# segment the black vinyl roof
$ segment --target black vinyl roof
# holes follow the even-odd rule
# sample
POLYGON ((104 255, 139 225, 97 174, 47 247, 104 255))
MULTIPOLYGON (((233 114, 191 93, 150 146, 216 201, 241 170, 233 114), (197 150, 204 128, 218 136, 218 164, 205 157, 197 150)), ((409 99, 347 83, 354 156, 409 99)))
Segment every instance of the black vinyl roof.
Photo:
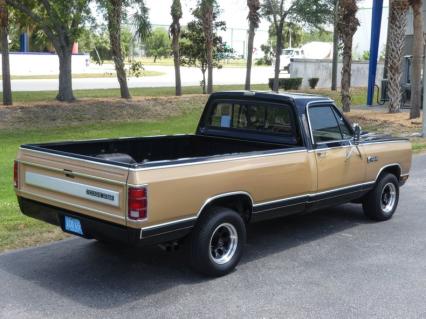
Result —
POLYGON ((261 100, 268 100, 276 102, 292 102, 297 108, 299 113, 304 113, 306 108, 307 104, 313 102, 329 102, 333 103, 335 102, 328 97, 317 95, 304 93, 286 92, 282 92, 278 93, 270 91, 247 91, 242 90, 238 91, 226 91, 213 93, 211 96, 211 99, 220 98, 258 98, 261 100))

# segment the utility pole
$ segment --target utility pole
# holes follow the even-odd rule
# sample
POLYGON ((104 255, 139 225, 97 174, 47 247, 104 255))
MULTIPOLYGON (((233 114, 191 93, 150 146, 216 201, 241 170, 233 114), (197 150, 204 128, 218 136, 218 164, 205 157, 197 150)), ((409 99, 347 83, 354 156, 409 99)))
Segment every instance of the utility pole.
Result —
POLYGON ((332 79, 331 90, 336 90, 337 88, 337 78, 338 58, 338 37, 337 30, 338 16, 338 12, 339 0, 335 0, 334 22, 333 43, 333 47, 332 68, 332 79))

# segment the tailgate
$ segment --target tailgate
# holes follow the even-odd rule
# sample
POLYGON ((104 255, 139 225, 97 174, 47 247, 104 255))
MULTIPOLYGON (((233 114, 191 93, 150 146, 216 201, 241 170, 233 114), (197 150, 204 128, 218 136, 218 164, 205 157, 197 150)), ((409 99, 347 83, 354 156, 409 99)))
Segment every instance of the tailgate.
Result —
POLYGON ((127 185, 128 168, 123 167, 52 154, 43 152, 21 149, 17 159, 19 163, 19 183, 17 194, 23 197, 92 217, 122 225, 126 225, 127 185))

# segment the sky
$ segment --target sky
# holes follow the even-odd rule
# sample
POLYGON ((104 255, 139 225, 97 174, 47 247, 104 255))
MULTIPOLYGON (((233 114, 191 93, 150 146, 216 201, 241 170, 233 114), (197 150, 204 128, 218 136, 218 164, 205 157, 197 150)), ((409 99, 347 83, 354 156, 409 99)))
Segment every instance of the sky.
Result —
MULTIPOLYGON (((227 26, 230 28, 247 28, 248 25, 247 18, 248 11, 247 7, 246 0, 218 0, 219 7, 221 8, 221 14, 220 19, 226 22, 227 26)), ((169 25, 171 20, 170 13, 170 7, 173 0, 145 0, 147 6, 150 10, 150 17, 152 25, 169 25)), ((185 24, 192 20, 191 9, 196 6, 197 0, 182 0, 183 13, 182 24, 185 24)), ((260 27, 267 30, 269 24, 264 21, 260 27)))
MULTIPOLYGON (((217 0, 221 10, 221 14, 220 19, 226 22, 228 30, 221 34, 225 41, 231 45, 237 52, 244 53, 246 48, 247 36, 246 30, 248 27, 247 17, 248 11, 246 0, 217 0)), ((360 9, 358 15, 361 25, 354 39, 354 50, 360 54, 369 49, 371 13, 372 0, 361 0, 358 4, 360 9)), ((171 20, 170 11, 172 0, 145 0, 147 6, 150 10, 150 18, 151 22, 154 27, 161 25, 168 26, 171 20)), ((269 23, 263 18, 261 24, 257 31, 255 39, 255 48, 259 51, 260 45, 266 43, 268 39, 267 31, 269 27, 269 23)), ((182 0, 183 14, 182 24, 185 24, 192 20, 191 9, 196 6, 197 0, 182 0)), ((388 0, 384 0, 384 12, 382 22, 382 33, 380 41, 381 50, 386 40, 387 16, 387 12, 388 0)))

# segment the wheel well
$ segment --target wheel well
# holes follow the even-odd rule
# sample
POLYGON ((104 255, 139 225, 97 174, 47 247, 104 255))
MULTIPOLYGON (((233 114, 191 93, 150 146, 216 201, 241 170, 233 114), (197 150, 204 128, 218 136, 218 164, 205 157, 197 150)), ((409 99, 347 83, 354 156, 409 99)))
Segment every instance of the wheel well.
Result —
POLYGON ((392 166, 388 166, 383 169, 382 170, 379 175, 380 176, 384 174, 385 173, 390 173, 396 176, 398 180, 400 179, 401 171, 401 169, 399 165, 390 165, 392 166))
POLYGON ((252 200, 249 195, 241 194, 231 195, 217 198, 207 203, 202 209, 200 213, 199 217, 203 216, 208 210, 209 208, 214 207, 225 207, 233 210, 239 213, 245 222, 249 222, 251 217, 253 206, 252 200))

